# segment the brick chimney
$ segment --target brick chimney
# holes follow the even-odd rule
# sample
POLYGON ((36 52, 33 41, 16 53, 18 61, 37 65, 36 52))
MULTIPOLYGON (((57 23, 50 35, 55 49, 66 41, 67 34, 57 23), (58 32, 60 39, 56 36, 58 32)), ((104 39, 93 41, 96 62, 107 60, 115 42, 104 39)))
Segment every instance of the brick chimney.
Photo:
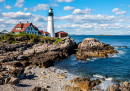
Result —
POLYGON ((27 22, 28 24, 28 21, 27 22))
POLYGON ((19 22, 20 24, 22 23, 20 22, 19 22))

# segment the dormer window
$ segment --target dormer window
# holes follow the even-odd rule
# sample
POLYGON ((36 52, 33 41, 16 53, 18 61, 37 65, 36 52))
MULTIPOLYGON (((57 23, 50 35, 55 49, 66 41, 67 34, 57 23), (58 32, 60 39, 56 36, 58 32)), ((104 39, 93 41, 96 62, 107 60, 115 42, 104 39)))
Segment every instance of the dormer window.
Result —
POLYGON ((21 28, 14 28, 17 30, 21 30, 21 28))

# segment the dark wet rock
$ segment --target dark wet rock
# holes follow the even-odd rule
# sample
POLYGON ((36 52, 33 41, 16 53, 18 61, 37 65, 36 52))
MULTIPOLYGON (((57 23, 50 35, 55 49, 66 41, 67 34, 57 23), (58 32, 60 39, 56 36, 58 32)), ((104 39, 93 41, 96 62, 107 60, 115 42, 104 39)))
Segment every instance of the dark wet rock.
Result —
POLYGON ((11 62, 7 62, 3 65, 9 65, 13 67, 22 67, 23 65, 21 62, 17 61, 9 61, 11 62))
POLYGON ((49 91, 47 89, 40 87, 36 87, 36 86, 31 90, 29 91, 49 91))
POLYGON ((21 76, 24 72, 24 68, 15 68, 17 69, 9 70, 8 73, 11 77, 12 76, 20 78, 21 76))
POLYGON ((9 82, 11 78, 9 77, 8 76, 5 80, 5 84, 9 84, 7 83, 9 82))
POLYGON ((124 47, 118 47, 121 48, 127 48, 127 46, 122 46, 124 47))

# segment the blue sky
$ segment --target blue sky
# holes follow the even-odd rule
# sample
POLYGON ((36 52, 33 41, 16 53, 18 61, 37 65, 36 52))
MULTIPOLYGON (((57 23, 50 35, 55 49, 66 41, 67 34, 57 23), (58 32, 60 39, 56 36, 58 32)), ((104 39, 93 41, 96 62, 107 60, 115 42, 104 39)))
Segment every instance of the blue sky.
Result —
POLYGON ((130 0, 0 0, 0 31, 4 30, 5 29, 9 31, 11 31, 16 24, 20 22, 24 22, 28 21, 33 23, 35 25, 41 30, 42 30, 46 31, 47 25, 47 18, 48 10, 50 6, 53 8, 54 13, 55 27, 55 31, 64 31, 69 33, 70 34, 84 34, 88 35, 105 34, 124 35, 130 35, 130 0))

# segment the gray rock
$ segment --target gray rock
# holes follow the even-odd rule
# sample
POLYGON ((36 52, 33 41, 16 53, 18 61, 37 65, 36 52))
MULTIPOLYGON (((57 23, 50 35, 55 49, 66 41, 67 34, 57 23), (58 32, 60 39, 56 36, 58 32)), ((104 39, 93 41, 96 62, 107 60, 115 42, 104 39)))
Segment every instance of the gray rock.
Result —
POLYGON ((5 79, 5 84, 7 84, 11 78, 9 77, 5 79))
POLYGON ((20 79, 15 77, 11 77, 10 81, 7 83, 11 84, 15 84, 19 83, 19 81, 20 79))
POLYGON ((33 55, 35 51, 33 50, 35 49, 27 49, 29 50, 25 50, 23 53, 23 55, 29 56, 33 55))
POLYGON ((24 55, 19 55, 17 59, 18 60, 26 60, 28 57, 24 55))

